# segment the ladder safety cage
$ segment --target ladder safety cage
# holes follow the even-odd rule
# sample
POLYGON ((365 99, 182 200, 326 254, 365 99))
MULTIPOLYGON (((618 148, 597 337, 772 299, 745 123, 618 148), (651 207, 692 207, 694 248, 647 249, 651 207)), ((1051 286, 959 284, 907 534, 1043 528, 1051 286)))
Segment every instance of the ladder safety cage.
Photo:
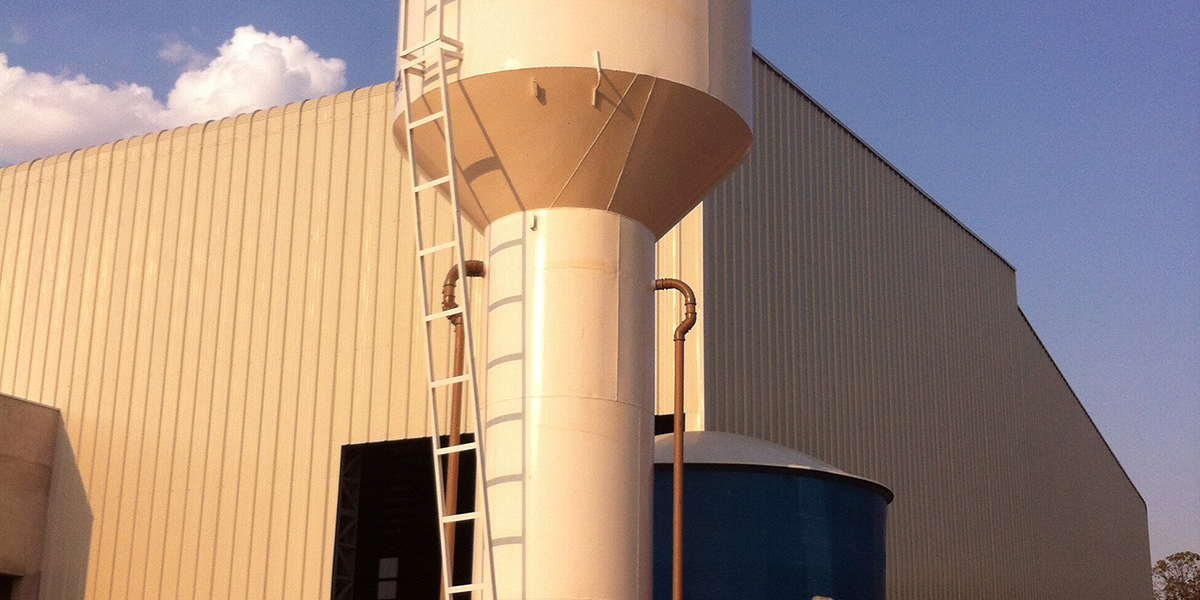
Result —
POLYGON ((488 509, 482 435, 483 425, 471 325, 470 294, 464 290, 458 307, 448 310, 435 310, 429 296, 430 286, 428 278, 433 260, 450 255, 460 274, 466 274, 462 223, 457 182, 454 176, 454 158, 448 88, 452 60, 461 65, 463 43, 445 34, 445 6, 454 0, 403 0, 400 9, 400 52, 396 84, 398 101, 404 101, 405 141, 409 150, 408 171, 412 192, 416 250, 416 270, 419 277, 426 359, 428 412, 432 443, 441 561, 441 588, 444 600, 460 593, 489 591, 485 581, 492 582, 490 597, 496 599, 490 520, 488 509), (446 486, 441 466, 443 456, 474 452, 476 480, 475 509, 461 513, 446 504, 446 486), (482 536, 482 564, 472 569, 472 584, 453 585, 450 567, 454 560, 448 551, 448 524, 472 523, 477 541, 482 536), (444 376, 435 373, 433 343, 435 322, 452 317, 460 318, 465 340, 463 373, 444 376), (440 398, 450 399, 455 385, 461 386, 465 402, 473 409, 476 441, 443 446, 440 438, 442 425, 438 407, 440 398), (414 132, 424 127, 439 127, 444 143, 444 173, 421 173, 417 166, 414 148, 414 132), (438 189, 445 189, 453 211, 453 232, 450 240, 428 240, 422 222, 422 202, 435 203, 438 189), (414 43, 408 40, 409 3, 416 1, 422 5, 421 15, 427 22, 432 8, 437 31, 414 43), (436 90, 442 107, 418 119, 413 118, 415 103, 427 93, 436 90))

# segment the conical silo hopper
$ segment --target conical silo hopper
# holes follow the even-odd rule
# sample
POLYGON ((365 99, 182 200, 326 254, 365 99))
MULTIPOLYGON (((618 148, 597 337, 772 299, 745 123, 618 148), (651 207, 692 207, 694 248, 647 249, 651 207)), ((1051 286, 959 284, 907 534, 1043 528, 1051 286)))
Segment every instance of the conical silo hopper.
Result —
POLYGON ((458 0, 436 12, 418 2, 406 2, 398 61, 402 66, 412 46, 440 29, 462 44, 462 59, 448 64, 448 98, 454 156, 448 166, 443 125, 415 128, 409 150, 404 126, 443 109, 439 78, 407 79, 413 114, 396 118, 396 141, 430 180, 450 174, 456 179, 462 216, 486 233, 487 273, 486 425, 483 437, 497 594, 501 598, 651 598, 651 484, 652 480, 654 244, 740 162, 751 143, 749 0, 458 0))

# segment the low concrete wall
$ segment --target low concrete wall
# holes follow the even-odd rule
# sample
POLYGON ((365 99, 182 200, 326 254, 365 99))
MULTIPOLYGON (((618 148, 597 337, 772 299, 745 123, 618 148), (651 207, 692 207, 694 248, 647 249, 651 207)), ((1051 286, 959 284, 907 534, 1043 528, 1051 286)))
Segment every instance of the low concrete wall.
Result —
POLYGON ((13 600, 34 600, 38 598, 83 598, 92 519, 80 476, 60 412, 53 408, 0 394, 0 574, 16 576, 12 594, 13 600), (45 577, 51 571, 56 572, 56 577, 45 577), (42 585, 53 581, 57 585, 42 585))

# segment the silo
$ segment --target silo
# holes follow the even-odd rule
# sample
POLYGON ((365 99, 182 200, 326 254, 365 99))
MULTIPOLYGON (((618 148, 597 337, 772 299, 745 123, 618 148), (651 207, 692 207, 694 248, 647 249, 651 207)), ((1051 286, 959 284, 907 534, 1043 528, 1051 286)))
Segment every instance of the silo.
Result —
POLYGON ((487 273, 486 425, 482 439, 498 598, 651 598, 651 526, 654 244, 742 159, 751 142, 749 0, 460 0, 405 3, 398 61, 401 70, 434 48, 450 46, 455 60, 442 66, 446 73, 404 78, 396 124, 396 139, 430 181, 455 185, 462 216, 486 233, 487 273), (444 106, 453 117, 448 127, 440 126, 444 106))

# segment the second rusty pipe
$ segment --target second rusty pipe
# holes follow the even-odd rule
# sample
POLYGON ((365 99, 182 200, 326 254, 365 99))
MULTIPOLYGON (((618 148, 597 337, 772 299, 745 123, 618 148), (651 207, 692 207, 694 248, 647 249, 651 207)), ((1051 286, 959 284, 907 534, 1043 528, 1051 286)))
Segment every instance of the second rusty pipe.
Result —
MULTIPOLYGON (((445 490, 445 506, 448 514, 457 514, 457 504, 459 457, 457 451, 447 455, 447 472, 445 490)), ((452 390, 449 438, 448 446, 455 446, 461 444, 462 401, 462 383, 454 383, 452 390)), ((454 376, 461 376, 464 370, 465 354, 465 334, 462 324, 462 313, 447 317, 453 325, 455 341, 454 362, 454 376)), ((447 273, 444 280, 442 292, 442 310, 450 310, 458 307, 456 299, 456 286, 460 277, 458 264, 453 264, 447 273)), ((456 524, 452 522, 445 525, 447 570, 453 582, 453 561, 456 524)), ((467 277, 482 277, 485 273, 484 263, 479 260, 465 260, 463 266, 467 277)))
POLYGON ((682 280, 671 278, 660 278, 655 281, 655 290, 677 289, 684 297, 685 317, 675 330, 673 337, 674 347, 674 428, 673 505, 672 596, 673 600, 682 600, 682 515, 684 443, 684 343, 687 332, 693 327, 697 320, 696 300, 692 289, 682 280))

